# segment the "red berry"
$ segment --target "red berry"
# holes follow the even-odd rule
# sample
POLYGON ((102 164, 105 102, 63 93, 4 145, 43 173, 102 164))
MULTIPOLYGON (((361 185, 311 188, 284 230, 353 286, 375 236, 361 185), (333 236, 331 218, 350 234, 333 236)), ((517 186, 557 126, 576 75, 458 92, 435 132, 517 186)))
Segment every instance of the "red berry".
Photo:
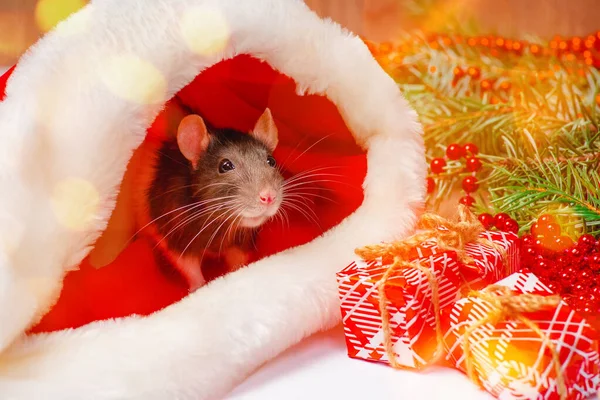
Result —
POLYGON ((583 283, 590 283, 588 282, 592 277, 593 279, 593 275, 590 270, 585 269, 579 273, 579 281, 583 283))
POLYGON ((578 311, 585 315, 588 314, 590 314, 598 307, 594 305, 593 306, 592 302, 588 301, 585 301, 580 307, 578 311))
POLYGON ((531 229, 530 227, 530 232, 533 236, 537 238, 537 237, 541 236, 540 231, 540 224, 536 222, 537 223, 532 224, 531 229))
POLYGON ((465 164, 467 171, 474 172, 478 171, 482 166, 481 162, 478 158, 474 157, 470 157, 466 159, 465 164))
POLYGON ((577 282, 572 288, 572 293, 576 295, 580 294, 581 293, 585 290, 585 285, 579 282, 577 282))
POLYGON ((451 144, 446 148, 446 153, 447 157, 451 160, 457 160, 464 156, 465 152, 463 147, 457 144, 451 144))
POLYGON ((537 222, 541 224, 556 223, 556 222, 555 218, 551 215, 548 214, 544 214, 539 217, 538 216, 537 222))
POLYGON ((562 285, 565 286, 565 283, 569 285, 571 284, 572 278, 572 274, 571 274, 566 270, 564 270, 559 273, 558 277, 562 285))
POLYGON ((560 236, 555 239, 554 246, 557 251, 563 251, 567 249, 573 245, 574 243, 572 239, 570 237, 566 236, 560 236))
POLYGON ((496 227, 500 229, 506 220, 511 219, 509 215, 506 213, 499 213, 495 215, 494 219, 494 223, 496 227))
POLYGON ((483 213, 478 216, 478 219, 482 224, 486 230, 491 229, 494 225, 494 218, 491 214, 487 213, 483 213))
POLYGON ((533 247, 526 247, 523 252, 524 257, 528 257, 532 258, 536 256, 537 254, 537 250, 533 247))
POLYGON ((559 225, 555 223, 547 223, 543 229, 543 232, 544 236, 555 237, 559 236, 561 233, 561 229, 559 225))
POLYGON ((439 174, 443 172, 446 165, 446 161, 442 158, 434 158, 431 162, 430 167, 431 171, 436 174, 439 174))
POLYGON ((539 237, 550 238, 554 238, 560 235, 561 231, 560 227, 558 224, 551 222, 546 224, 538 222, 533 224, 531 228, 531 232, 534 236, 539 237))
POLYGON ((435 182, 432 177, 427 177, 426 180, 427 193, 433 193, 433 192, 435 189, 435 182))
POLYGON ((561 255, 557 257, 555 261, 556 263, 559 267, 563 267, 569 264, 570 262, 570 260, 568 256, 564 255, 561 255))
POLYGON ((519 229, 519 226, 517 222, 513 219, 509 219, 505 220, 501 229, 502 230, 507 232, 518 233, 519 229))
POLYGON ((583 254, 582 250, 578 247, 573 247, 566 250, 568 253, 568 254, 575 258, 578 258, 582 256, 583 254))
POLYGON ((475 199, 471 196, 470 195, 466 195, 459 200, 460 203, 468 207, 470 207, 475 203, 475 199))
POLYGON ((532 235, 526 234, 521 237, 521 243, 526 246, 533 246, 535 243, 535 239, 532 235))
POLYGON ((591 251, 595 247, 596 241, 596 240, 592 235, 588 234, 583 234, 578 240, 578 245, 585 251, 591 251))
POLYGON ((554 293, 558 293, 560 289, 559 285, 555 282, 551 282, 546 286, 554 293))
POLYGON ((533 267, 533 272, 540 275, 546 275, 546 274, 549 269, 550 264, 548 260, 542 259, 536 261, 533 267))
POLYGON ((473 193, 477 190, 479 186, 477 178, 473 176, 468 176, 463 179, 462 186, 465 192, 469 193, 473 193))
POLYGON ((468 143, 464 145, 464 150, 467 154, 476 155, 478 152, 478 147, 473 143, 468 143))

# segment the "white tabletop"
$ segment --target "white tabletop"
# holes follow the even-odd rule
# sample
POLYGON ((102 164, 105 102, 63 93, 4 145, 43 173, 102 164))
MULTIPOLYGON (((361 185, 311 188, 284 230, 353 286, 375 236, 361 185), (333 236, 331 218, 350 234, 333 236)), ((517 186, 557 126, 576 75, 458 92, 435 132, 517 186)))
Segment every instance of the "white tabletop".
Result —
POLYGON ((390 399, 429 400, 456 398, 463 400, 494 400, 492 396, 479 389, 460 372, 444 368, 434 368, 420 373, 395 370, 386 365, 348 358, 342 328, 338 327, 328 332, 316 335, 306 340, 265 365, 229 395, 227 400, 258 400, 281 399, 289 400, 324 399, 366 400, 371 399, 386 400, 390 399))

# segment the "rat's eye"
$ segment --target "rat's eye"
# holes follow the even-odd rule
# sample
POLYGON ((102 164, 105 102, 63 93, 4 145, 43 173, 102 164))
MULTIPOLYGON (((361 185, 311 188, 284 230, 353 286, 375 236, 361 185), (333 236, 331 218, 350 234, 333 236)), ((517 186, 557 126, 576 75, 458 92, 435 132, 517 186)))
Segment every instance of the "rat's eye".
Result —
POLYGON ((268 156, 267 158, 267 162, 269 166, 274 167, 276 166, 276 161, 273 156, 268 156))
POLYGON ((229 160, 228 159, 224 159, 220 162, 219 167, 219 171, 220 173, 224 173, 232 170, 236 168, 235 167, 233 163, 229 160))

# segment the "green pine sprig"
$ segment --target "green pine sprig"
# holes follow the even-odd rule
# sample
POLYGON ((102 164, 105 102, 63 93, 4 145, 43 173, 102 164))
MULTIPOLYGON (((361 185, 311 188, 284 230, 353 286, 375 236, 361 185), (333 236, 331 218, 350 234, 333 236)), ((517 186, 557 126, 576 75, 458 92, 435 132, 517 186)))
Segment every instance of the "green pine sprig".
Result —
MULTIPOLYGON (((478 176, 481 186, 477 198, 479 211, 510 213, 525 231, 542 212, 558 215, 566 231, 575 236, 583 232, 600 233, 600 141, 600 108, 598 102, 600 89, 600 72, 578 60, 569 60, 551 55, 536 55, 526 49, 519 54, 487 47, 471 46, 465 38, 460 42, 447 35, 441 35, 433 41, 422 33, 414 33, 406 36, 384 60, 384 66, 399 85, 402 91, 419 115, 424 128, 428 159, 443 157, 446 147, 452 143, 464 144, 470 141, 478 146, 483 167, 478 176), (468 68, 474 68, 475 74, 468 75, 468 68), (457 78, 457 68, 465 75, 457 78)), ((435 208, 459 187, 466 173, 460 160, 448 163, 444 173, 436 176, 436 189, 429 199, 430 206, 435 208)))

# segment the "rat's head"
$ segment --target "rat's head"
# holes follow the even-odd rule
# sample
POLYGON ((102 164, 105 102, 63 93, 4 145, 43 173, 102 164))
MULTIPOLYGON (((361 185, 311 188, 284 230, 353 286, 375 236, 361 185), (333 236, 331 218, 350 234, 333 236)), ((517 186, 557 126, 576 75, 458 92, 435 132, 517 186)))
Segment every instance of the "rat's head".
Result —
POLYGON ((282 201, 282 190, 283 180, 272 154, 278 142, 278 133, 269 109, 267 108, 249 134, 229 129, 208 129, 202 118, 197 115, 190 115, 184 118, 178 127, 177 140, 181 152, 190 163, 193 169, 196 189, 195 194, 199 201, 205 201, 206 207, 213 207, 217 210, 213 215, 225 218, 231 217, 228 221, 237 223, 241 226, 251 228, 258 227, 277 213, 282 201))

